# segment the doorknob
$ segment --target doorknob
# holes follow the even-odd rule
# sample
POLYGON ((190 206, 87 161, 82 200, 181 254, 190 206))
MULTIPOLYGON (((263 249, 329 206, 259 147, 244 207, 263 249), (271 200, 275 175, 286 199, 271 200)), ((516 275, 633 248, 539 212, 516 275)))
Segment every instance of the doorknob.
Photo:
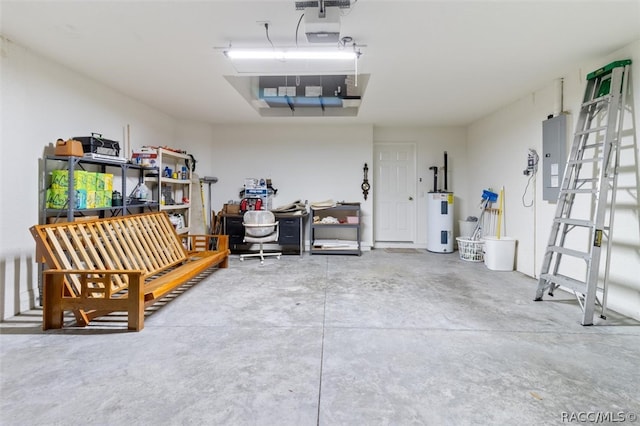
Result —
POLYGON ((411 196, 409 196, 409 201, 413 201, 413 197, 411 196))

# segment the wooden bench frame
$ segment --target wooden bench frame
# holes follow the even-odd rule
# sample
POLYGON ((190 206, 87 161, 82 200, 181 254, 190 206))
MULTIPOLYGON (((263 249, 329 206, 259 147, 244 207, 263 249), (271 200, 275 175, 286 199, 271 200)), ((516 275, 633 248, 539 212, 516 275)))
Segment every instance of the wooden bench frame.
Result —
POLYGON ((47 265, 43 275, 43 330, 62 328, 64 311, 73 311, 78 326, 87 326, 92 319, 109 313, 122 311, 128 313, 128 330, 141 331, 144 326, 144 310, 172 291, 213 266, 227 268, 229 251, 227 235, 178 235, 165 212, 153 212, 87 221, 32 226, 30 230, 36 242, 36 258, 47 265))

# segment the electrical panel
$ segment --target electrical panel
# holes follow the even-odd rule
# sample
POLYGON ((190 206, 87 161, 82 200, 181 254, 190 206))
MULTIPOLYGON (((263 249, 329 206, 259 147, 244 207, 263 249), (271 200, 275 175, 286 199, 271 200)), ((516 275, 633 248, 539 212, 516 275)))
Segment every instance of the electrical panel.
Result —
POLYGON ((543 121, 542 166, 543 178, 542 199, 548 201, 557 201, 558 196, 563 177, 566 161, 567 122, 568 118, 568 114, 561 114, 543 121))

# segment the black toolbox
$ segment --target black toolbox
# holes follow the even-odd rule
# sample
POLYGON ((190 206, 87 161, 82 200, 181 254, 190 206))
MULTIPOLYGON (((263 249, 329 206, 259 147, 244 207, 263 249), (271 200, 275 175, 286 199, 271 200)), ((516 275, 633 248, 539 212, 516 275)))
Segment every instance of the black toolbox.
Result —
POLYGON ((119 142, 102 138, 102 134, 92 133, 91 136, 86 136, 74 137, 73 139, 81 142, 84 153, 94 153, 118 157, 120 152, 119 142))

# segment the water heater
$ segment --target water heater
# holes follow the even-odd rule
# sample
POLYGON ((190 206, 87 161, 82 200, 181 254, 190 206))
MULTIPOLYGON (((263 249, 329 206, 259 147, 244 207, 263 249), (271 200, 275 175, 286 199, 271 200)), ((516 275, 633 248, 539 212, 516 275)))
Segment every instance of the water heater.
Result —
POLYGON ((454 238, 453 234, 454 216, 453 212, 454 208, 454 194, 451 192, 429 192, 427 202, 427 250, 432 252, 443 253, 452 253, 454 248, 453 243, 454 238))

